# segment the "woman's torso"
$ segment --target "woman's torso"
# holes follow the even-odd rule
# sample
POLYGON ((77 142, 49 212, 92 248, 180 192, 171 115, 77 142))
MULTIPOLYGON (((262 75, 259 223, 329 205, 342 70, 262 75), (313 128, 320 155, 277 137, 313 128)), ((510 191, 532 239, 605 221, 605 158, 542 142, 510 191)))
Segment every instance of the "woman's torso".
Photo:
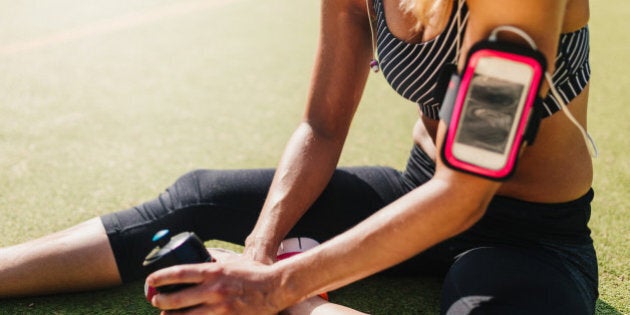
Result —
MULTIPOLYGON (((384 75, 393 88, 402 95, 420 103, 423 124, 417 124, 413 134, 416 142, 426 147, 427 136, 435 139, 437 124, 436 116, 440 104, 434 100, 431 92, 439 71, 444 63, 456 61, 460 45, 456 38, 462 36, 468 16, 466 8, 456 1, 446 3, 444 22, 433 28, 427 28, 420 34, 410 31, 416 21, 401 10, 396 0, 374 0, 377 25, 377 40, 381 65, 384 75), (418 60, 419 55, 425 60, 418 60)), ((579 132, 562 114, 550 115, 557 110, 553 100, 545 99, 552 109, 542 123, 537 141, 525 151, 519 162, 519 166, 514 176, 501 187, 498 194, 526 200, 545 202, 560 202, 574 199, 584 194, 590 187, 592 179, 592 167, 590 157, 579 132)), ((562 41, 573 40, 571 33, 584 32, 588 41, 588 30, 584 27, 588 20, 588 0, 571 0, 566 10, 562 32, 566 33, 561 39, 559 55, 562 49, 562 41)), ((568 82, 580 88, 569 88, 577 91, 577 95, 568 95, 569 107, 574 115, 583 126, 586 121, 586 108, 588 93, 588 55, 586 54, 581 62, 585 66, 582 73, 574 77, 586 77, 582 82, 568 82)), ((556 61, 556 66, 565 66, 556 61)), ((558 73, 554 73, 554 81, 558 73)))

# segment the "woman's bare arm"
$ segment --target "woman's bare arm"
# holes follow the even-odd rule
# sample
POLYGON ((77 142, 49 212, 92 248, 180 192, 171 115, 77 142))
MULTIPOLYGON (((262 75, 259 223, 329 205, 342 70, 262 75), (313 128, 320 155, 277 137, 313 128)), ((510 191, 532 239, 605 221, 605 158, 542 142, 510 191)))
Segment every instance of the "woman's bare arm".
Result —
POLYGON ((320 38, 304 117, 290 139, 280 161, 265 204, 256 226, 246 241, 245 254, 257 260, 266 261, 273 257, 281 240, 319 195, 327 184, 336 166, 353 116, 359 103, 369 71, 368 63, 371 56, 371 47, 365 2, 360 0, 322 0, 320 38))
MULTIPOLYGON (((433 179, 391 204, 349 231, 313 250, 288 261, 279 262, 275 267, 285 274, 284 283, 295 292, 306 292, 308 296, 322 290, 332 290, 400 262, 436 244, 465 230, 481 218, 490 200, 503 184, 459 172, 445 167, 438 155, 436 174, 433 179), (320 271, 313 275, 315 269, 320 271)), ((549 2, 544 0, 523 2, 513 1, 471 0, 469 4, 471 14, 465 41, 466 47, 487 37, 497 25, 515 25, 523 29, 533 37, 552 66, 561 29, 566 1, 549 2)), ((439 150, 445 131, 445 125, 441 122, 438 130, 437 145, 439 150)), ((502 40, 516 41, 520 39, 508 36, 502 40)), ((549 137, 554 135, 544 134, 538 136, 549 137)))

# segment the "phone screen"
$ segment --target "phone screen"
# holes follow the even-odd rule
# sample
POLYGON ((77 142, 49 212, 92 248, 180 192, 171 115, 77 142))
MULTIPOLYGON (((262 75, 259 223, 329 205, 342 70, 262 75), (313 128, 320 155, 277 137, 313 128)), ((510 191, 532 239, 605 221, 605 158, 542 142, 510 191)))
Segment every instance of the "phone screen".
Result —
POLYGON ((513 172, 523 141, 523 134, 525 133, 537 90, 542 76, 542 69, 536 60, 528 57, 489 49, 480 49, 470 55, 462 77, 442 151, 444 160, 451 166, 473 173, 493 178, 504 178, 513 172))
POLYGON ((504 154, 508 146, 508 141, 512 137, 516 116, 519 111, 519 105, 525 88, 523 84, 483 75, 475 74, 471 81, 464 109, 455 141, 469 146, 495 152, 499 154, 504 154))

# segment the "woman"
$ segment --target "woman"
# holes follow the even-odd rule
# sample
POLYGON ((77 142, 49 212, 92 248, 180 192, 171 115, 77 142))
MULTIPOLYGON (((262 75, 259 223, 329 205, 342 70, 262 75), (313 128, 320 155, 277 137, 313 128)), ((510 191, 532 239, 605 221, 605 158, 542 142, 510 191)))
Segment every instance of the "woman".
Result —
MULTIPOLYGON (((439 119, 435 88, 438 73, 445 63, 457 63, 461 69, 470 46, 487 38, 496 26, 514 25, 530 35, 547 61, 549 73, 554 74, 554 84, 581 125, 585 125, 588 93, 588 0, 531 1, 453 0, 373 0, 322 1, 321 28, 317 57, 303 120, 290 139, 276 170, 196 171, 183 176, 159 198, 135 208, 94 219, 69 230, 0 251, 0 296, 92 289, 144 277, 140 264, 152 244, 146 241, 159 229, 193 230, 203 237, 239 242, 247 235, 243 256, 221 257, 217 263, 179 266, 158 271, 146 279, 153 286, 184 282, 197 284, 174 294, 157 294, 151 303, 162 310, 186 309, 190 313, 222 314, 327 313, 352 314, 356 311, 312 297, 394 266, 396 271, 445 274, 441 306, 443 314, 467 314, 473 310, 500 313, 593 313, 597 292, 597 264, 587 223, 590 213, 592 164, 580 131, 563 115, 558 113, 560 100, 548 94, 549 85, 544 84, 540 92, 546 109, 535 143, 524 150, 513 177, 502 183, 446 167, 439 155, 446 127, 439 119), (366 81, 375 45, 383 74, 396 91, 420 105, 421 113, 412 135, 415 143, 405 172, 383 167, 335 168, 366 81), (310 251, 275 263, 279 242, 289 236, 307 236, 325 242, 310 251), (44 259, 48 268, 44 274, 39 266, 44 259)), ((524 43, 520 37, 501 33, 499 41, 524 43)))

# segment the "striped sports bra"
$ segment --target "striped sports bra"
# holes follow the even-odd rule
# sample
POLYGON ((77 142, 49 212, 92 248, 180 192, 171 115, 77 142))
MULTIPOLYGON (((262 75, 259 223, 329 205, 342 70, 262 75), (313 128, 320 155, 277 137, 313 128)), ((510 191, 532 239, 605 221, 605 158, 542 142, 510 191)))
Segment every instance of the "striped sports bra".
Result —
MULTIPOLYGON (((455 63, 459 57, 460 43, 462 43, 468 17, 468 9, 464 0, 457 0, 450 15, 450 20, 444 31, 432 40, 416 44, 406 42, 394 36, 390 31, 387 25, 382 0, 374 0, 374 8, 376 15, 377 30, 376 43, 379 62, 383 74, 390 85, 402 96, 418 104, 424 115, 432 119, 439 119, 438 114, 441 105, 433 94, 440 71, 446 63, 455 63)), ((553 82, 563 100, 567 104, 583 90, 590 78, 589 52, 589 37, 588 26, 571 33, 561 34, 558 51, 555 62, 556 67, 553 76, 553 82)), ((544 117, 550 116, 562 108, 555 97, 551 93, 542 101, 545 109, 544 117)))

